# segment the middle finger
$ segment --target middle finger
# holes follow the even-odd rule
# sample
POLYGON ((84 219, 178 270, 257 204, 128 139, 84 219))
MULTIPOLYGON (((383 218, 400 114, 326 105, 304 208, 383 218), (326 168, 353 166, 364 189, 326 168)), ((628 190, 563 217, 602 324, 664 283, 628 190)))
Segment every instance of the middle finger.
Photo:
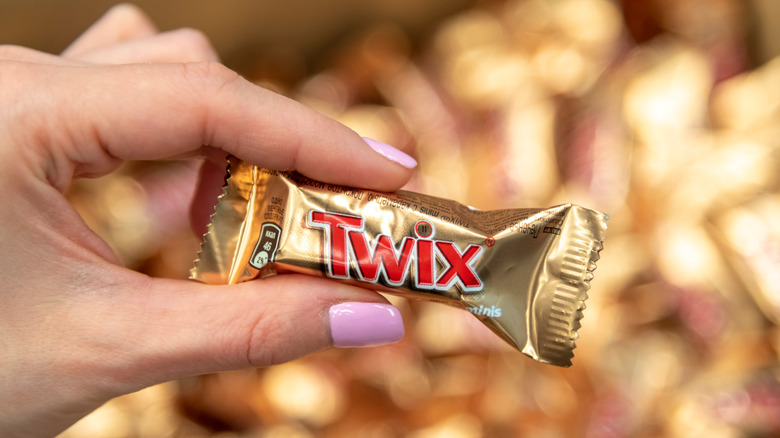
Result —
POLYGON ((199 31, 187 28, 157 34, 153 36, 118 43, 79 53, 67 58, 98 64, 110 64, 157 63, 219 61, 219 57, 208 39, 199 31))

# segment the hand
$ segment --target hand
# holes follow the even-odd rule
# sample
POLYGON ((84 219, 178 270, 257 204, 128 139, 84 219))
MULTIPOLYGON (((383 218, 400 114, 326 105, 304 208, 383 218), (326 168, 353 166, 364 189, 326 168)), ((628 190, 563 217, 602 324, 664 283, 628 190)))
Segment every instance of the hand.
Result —
POLYGON ((225 154, 233 154, 246 161, 279 170, 295 169, 316 180, 393 191, 408 181, 414 160, 387 145, 371 142, 371 146, 351 130, 292 101, 255 86, 220 64, 210 44, 200 33, 189 29, 160 33, 136 8, 125 5, 113 8, 59 57, 13 46, 0 46, 0 237, 3 241, 0 256, 0 436, 54 435, 111 398, 164 381, 197 374, 281 363, 327 347, 379 344, 396 340, 404 333, 397 311, 375 292, 309 277, 287 275, 230 286, 209 286, 186 280, 154 279, 122 267, 108 246, 87 227, 62 194, 73 179, 108 174, 124 161, 207 156, 195 196, 196 212, 213 206, 197 203, 218 191, 225 154))

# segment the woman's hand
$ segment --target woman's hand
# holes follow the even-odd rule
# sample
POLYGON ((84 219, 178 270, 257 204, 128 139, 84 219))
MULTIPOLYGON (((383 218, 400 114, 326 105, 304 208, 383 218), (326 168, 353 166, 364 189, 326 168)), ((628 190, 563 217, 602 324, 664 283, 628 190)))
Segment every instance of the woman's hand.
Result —
POLYGON ((290 275, 231 286, 209 286, 185 280, 154 279, 122 267, 106 243, 90 230, 62 194, 73 179, 108 174, 124 161, 207 156, 199 183, 195 182, 195 226, 204 226, 199 212, 213 207, 198 201, 212 197, 222 178, 220 166, 227 153, 274 170, 293 169, 320 181, 394 191, 406 182, 415 161, 388 145, 365 141, 348 128, 290 100, 249 83, 222 65, 206 37, 190 29, 161 33, 135 7, 124 5, 113 8, 59 57, 15 46, 0 46, 0 234, 2 249, 0 256, 0 436, 55 435, 109 399, 160 382, 196 374, 281 363, 333 345, 352 346, 387 343, 399 339, 404 330, 397 311, 375 292, 314 278, 290 275))

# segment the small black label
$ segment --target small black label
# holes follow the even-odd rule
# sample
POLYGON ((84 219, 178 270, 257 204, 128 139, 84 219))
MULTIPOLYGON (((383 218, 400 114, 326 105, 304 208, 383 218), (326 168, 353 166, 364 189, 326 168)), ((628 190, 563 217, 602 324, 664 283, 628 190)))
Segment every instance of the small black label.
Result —
POLYGON ((264 267, 265 265, 274 261, 279 239, 281 232, 281 228, 274 223, 268 222, 262 225, 260 235, 249 263, 255 268, 260 269, 264 267))

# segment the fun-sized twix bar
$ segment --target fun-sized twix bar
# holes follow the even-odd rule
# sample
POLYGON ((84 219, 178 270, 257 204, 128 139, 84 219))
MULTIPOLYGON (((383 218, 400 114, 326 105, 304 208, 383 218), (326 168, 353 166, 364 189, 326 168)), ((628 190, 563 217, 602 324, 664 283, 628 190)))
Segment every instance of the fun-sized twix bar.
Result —
POLYGON ((503 339, 537 361, 569 367, 587 292, 606 228, 607 215, 571 204, 542 209, 516 209, 480 211, 456 202, 405 191, 385 193, 333 185, 311 180, 296 173, 269 171, 231 158, 227 181, 190 278, 213 284, 231 284, 285 272, 298 272, 353 283, 379 291, 455 305, 468 310, 503 339))

